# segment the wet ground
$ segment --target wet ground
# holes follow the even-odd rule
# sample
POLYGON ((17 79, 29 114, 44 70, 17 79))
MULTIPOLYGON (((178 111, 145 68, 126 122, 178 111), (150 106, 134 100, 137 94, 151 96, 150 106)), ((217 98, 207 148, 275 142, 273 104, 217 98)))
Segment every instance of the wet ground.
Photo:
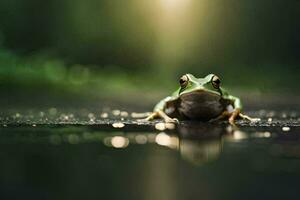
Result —
POLYGON ((300 176, 300 113, 296 111, 259 110, 246 113, 252 116, 261 117, 262 121, 255 123, 250 123, 246 121, 237 121, 238 129, 231 127, 225 122, 214 123, 188 122, 182 122, 178 125, 168 124, 163 123, 159 120, 147 123, 142 123, 136 120, 144 115, 138 113, 106 108, 96 112, 86 109, 69 110, 54 108, 24 111, 13 110, 1 113, 0 122, 0 199, 154 199, 295 199, 299 197, 299 192, 298 184, 300 176))

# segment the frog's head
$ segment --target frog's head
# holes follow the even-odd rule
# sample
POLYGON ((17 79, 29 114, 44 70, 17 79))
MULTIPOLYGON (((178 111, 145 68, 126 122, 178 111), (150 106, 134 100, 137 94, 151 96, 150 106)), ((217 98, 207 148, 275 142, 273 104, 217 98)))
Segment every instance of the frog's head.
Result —
POLYGON ((179 95, 185 94, 198 91, 206 93, 211 93, 216 94, 222 96, 222 91, 220 86, 221 82, 218 76, 214 75, 215 74, 210 74, 203 78, 197 78, 191 74, 186 74, 182 76, 179 81, 180 85, 179 95))

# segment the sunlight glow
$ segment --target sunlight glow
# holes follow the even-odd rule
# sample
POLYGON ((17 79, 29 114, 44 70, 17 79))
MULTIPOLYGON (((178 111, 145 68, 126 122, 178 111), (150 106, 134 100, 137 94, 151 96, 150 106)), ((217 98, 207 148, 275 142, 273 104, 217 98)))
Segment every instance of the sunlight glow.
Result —
POLYGON ((185 5, 186 5, 186 3, 190 0, 161 0, 161 4, 163 8, 170 10, 178 9, 179 8, 185 5))
POLYGON ((198 40, 197 32, 194 28, 194 13, 192 7, 196 1, 190 0, 157 0, 157 7, 156 12, 153 16, 155 27, 155 33, 157 36, 157 43, 155 52, 154 57, 155 61, 158 65, 162 65, 165 67, 160 68, 161 74, 166 73, 170 74, 170 68, 174 69, 182 66, 182 65, 190 54, 192 50, 188 47, 194 44, 195 40, 198 40))

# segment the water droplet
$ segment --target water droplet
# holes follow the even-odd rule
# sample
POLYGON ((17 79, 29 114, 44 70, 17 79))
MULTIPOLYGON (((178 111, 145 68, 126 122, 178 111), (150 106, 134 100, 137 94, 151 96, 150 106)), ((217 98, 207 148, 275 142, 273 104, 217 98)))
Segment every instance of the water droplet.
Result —
POLYGON ((93 113, 89 113, 88 116, 88 118, 93 119, 91 118, 95 118, 95 115, 93 113))
POLYGON ((100 117, 103 118, 107 118, 108 117, 108 113, 105 113, 105 112, 101 114, 100 117))
POLYGON ((282 127, 282 131, 286 131, 284 132, 290 131, 290 127, 282 127))
POLYGON ((166 134, 163 132, 161 133, 160 133, 156 136, 155 140, 157 144, 164 146, 166 146, 170 145, 170 136, 166 134))
POLYGON ((264 132, 264 137, 268 138, 271 137, 271 133, 269 132, 264 132))
POLYGON ((114 123, 111 125, 115 128, 122 128, 126 125, 125 124, 121 122, 118 122, 114 123))
POLYGON ((287 114, 286 113, 282 113, 282 118, 287 118, 287 114))
POLYGON ((170 129, 171 130, 175 128, 175 124, 173 123, 165 123, 165 127, 166 129, 170 129))
POLYGON ((116 148, 124 148, 128 146, 129 142, 130 141, 126 138, 122 136, 114 136, 113 138, 112 136, 111 142, 112 146, 116 148))
POLYGON ((43 112, 41 112, 39 113, 40 117, 44 117, 45 113, 43 112))
POLYGON ((155 129, 162 131, 166 129, 165 123, 160 122, 160 123, 155 124, 155 129))
POLYGON ((247 138, 247 134, 241 131, 237 130, 235 132, 234 130, 233 137, 235 140, 239 140, 246 139, 247 138))
POLYGON ((121 117, 128 117, 128 112, 124 111, 121 111, 120 114, 121 117))
POLYGON ((113 109, 112 114, 116 116, 120 115, 121 111, 120 113, 120 110, 114 110, 113 109))
POLYGON ((135 140, 137 144, 146 144, 147 142, 147 137, 144 135, 137 135, 136 137, 135 135, 135 140))
POLYGON ((269 111, 271 112, 267 113, 267 117, 274 117, 275 115, 275 111, 269 111))
POLYGON ((57 109, 55 108, 50 108, 49 111, 48 111, 50 115, 56 115, 57 113, 57 109))

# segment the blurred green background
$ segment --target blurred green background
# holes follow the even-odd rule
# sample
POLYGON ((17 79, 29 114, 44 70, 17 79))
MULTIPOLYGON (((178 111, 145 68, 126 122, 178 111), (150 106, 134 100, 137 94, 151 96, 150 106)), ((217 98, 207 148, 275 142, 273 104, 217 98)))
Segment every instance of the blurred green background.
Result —
POLYGON ((260 96, 271 94, 281 97, 300 95, 298 86, 300 61, 300 1, 260 0, 152 0, 49 0, 45 1, 31 0, 0 0, 0 83, 3 99, 10 103, 15 101, 24 102, 26 98, 31 102, 40 96, 60 98, 67 97, 74 100, 83 99, 99 100, 103 98, 129 102, 146 99, 146 102, 153 102, 176 90, 178 79, 183 73, 192 73, 199 77, 212 73, 218 74, 225 87, 239 95, 260 96))

